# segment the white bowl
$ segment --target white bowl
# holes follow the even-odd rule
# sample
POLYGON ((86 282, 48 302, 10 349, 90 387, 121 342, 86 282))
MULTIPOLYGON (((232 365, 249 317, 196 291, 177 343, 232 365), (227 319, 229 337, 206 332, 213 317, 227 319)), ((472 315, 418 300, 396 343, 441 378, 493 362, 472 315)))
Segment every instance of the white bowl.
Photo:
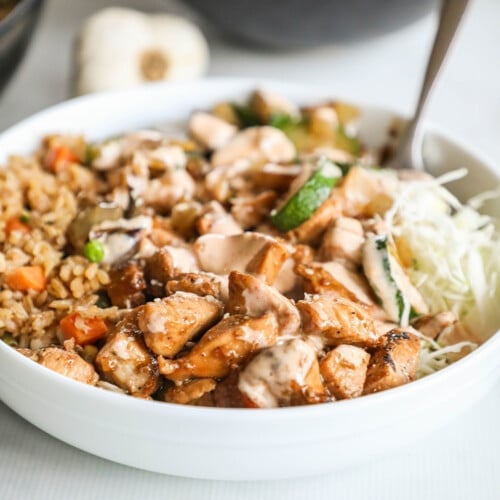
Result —
MULTIPOLYGON (((313 406, 263 410, 226 409, 193 407, 146 401, 124 396, 81 384, 41 367, 0 342, 0 397, 12 409, 39 428, 59 439, 85 451, 120 463, 152 471, 190 477, 233 480, 272 479, 319 474, 337 468, 347 467, 415 441, 472 405, 494 385, 500 374, 500 335, 496 335, 469 356, 436 374, 399 388, 353 400, 313 406)), ((88 96, 61 104, 29 118, 0 136, 0 163, 11 153, 30 153, 42 136, 52 132, 83 132, 92 140, 170 120, 183 120, 194 109, 207 107, 219 100, 244 98, 255 87, 262 86, 283 94, 300 103, 315 102, 332 97, 331 91, 265 81, 225 79, 216 79, 191 83, 154 85, 113 93, 88 96)), ((433 173, 441 173, 464 165, 472 169, 467 181, 453 183, 453 191, 462 199, 492 187, 499 179, 489 163, 437 132, 428 132, 425 142, 425 156, 433 173)), ((388 126, 394 115, 386 110, 363 107, 361 134, 365 141, 376 143, 383 141, 388 126)), ((489 208, 500 215, 500 208, 492 204, 489 208)))

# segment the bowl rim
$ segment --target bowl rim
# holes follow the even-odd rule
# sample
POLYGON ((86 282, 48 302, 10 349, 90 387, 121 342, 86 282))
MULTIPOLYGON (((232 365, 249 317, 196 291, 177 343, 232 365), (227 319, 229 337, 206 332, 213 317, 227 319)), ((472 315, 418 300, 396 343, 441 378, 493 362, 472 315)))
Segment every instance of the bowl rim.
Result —
POLYGON ((30 10, 43 2, 43 0, 19 0, 15 5, 11 11, 0 21, 0 36, 8 32, 11 27, 30 10))
MULTIPOLYGON (((278 408, 261 408, 257 409, 202 407, 135 398, 82 383, 48 369, 34 362, 0 340, 0 356, 11 356, 11 361, 20 364, 23 371, 56 387, 78 393, 94 403, 112 405, 134 411, 154 413, 163 416, 168 415, 174 418, 201 418, 208 421, 217 420, 224 415, 235 418, 236 422, 249 423, 261 420, 278 420, 302 417, 334 416, 336 407, 339 411, 358 411, 367 406, 387 404, 405 394, 409 397, 413 394, 439 383, 446 383, 456 372, 467 369, 485 359, 497 349, 500 351, 500 331, 498 331, 472 352, 438 372, 398 387, 352 399, 320 404, 278 408)), ((108 97, 123 98, 135 94, 141 94, 151 88, 164 89, 186 86, 186 82, 156 82, 124 89, 99 92, 70 99, 44 109, 27 117, 0 133, 0 148, 5 137, 16 133, 23 128, 47 115, 75 106, 84 106, 87 101, 104 100, 108 97)), ((261 86, 276 86, 305 94, 313 94, 315 90, 324 95, 332 94, 332 98, 339 98, 327 86, 291 83, 273 79, 222 77, 210 77, 187 83, 189 86, 220 85, 230 82, 239 87, 257 88, 261 86)), ((467 142, 431 123, 426 123, 426 134, 433 135, 465 151, 481 163, 500 180, 500 172, 491 159, 469 147, 467 142)), ((405 119, 405 115, 389 107, 375 104, 367 104, 358 99, 346 99, 361 108, 384 112, 405 119)), ((4 381, 12 385, 20 385, 17 381, 4 381)))

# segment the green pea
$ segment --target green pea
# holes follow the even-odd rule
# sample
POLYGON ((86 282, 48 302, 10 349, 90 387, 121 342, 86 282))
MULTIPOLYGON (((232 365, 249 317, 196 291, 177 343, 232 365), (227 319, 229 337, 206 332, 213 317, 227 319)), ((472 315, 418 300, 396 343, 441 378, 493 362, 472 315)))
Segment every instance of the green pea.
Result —
POLYGON ((83 252, 85 256, 90 262, 94 262, 98 263, 102 261, 104 257, 104 246, 100 241, 96 240, 91 240, 86 243, 84 247, 83 252))

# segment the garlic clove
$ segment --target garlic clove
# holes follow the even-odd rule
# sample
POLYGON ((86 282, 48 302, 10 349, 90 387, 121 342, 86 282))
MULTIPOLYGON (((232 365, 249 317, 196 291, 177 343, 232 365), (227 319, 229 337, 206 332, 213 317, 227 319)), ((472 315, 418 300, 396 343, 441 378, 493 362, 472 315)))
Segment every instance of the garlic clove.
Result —
POLYGON ((81 30, 76 56, 76 94, 82 94, 109 89, 128 87, 151 81, 168 80, 184 80, 199 77, 205 73, 208 65, 209 55, 207 43, 201 31, 193 24, 183 18, 166 14, 148 15, 130 9, 120 8, 107 8, 88 18, 81 30))

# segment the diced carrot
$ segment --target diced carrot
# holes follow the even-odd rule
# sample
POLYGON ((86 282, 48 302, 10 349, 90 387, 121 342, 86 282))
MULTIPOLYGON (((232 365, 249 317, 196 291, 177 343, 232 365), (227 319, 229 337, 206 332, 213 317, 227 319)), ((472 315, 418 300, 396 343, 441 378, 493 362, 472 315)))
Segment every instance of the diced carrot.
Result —
POLYGON ((26 233, 30 232, 30 227, 26 224, 22 222, 18 216, 14 217, 10 217, 6 222, 5 231, 7 235, 9 235, 13 232, 16 231, 24 233, 26 233))
POLYGON ((5 275, 5 282, 12 290, 21 291, 26 291, 31 289, 39 292, 44 290, 46 286, 46 280, 42 266, 34 265, 36 266, 22 266, 5 275))
POLYGON ((64 317, 60 322, 60 326, 63 333, 66 338, 73 338, 77 344, 82 346, 91 344, 105 336, 108 330, 106 323, 102 319, 96 318, 84 317, 77 313, 73 313, 64 317))
POLYGON ((77 155, 71 151, 71 149, 64 145, 58 145, 50 148, 45 158, 45 162, 47 167, 53 172, 58 172, 62 170, 72 163, 78 163, 79 159, 77 155))

